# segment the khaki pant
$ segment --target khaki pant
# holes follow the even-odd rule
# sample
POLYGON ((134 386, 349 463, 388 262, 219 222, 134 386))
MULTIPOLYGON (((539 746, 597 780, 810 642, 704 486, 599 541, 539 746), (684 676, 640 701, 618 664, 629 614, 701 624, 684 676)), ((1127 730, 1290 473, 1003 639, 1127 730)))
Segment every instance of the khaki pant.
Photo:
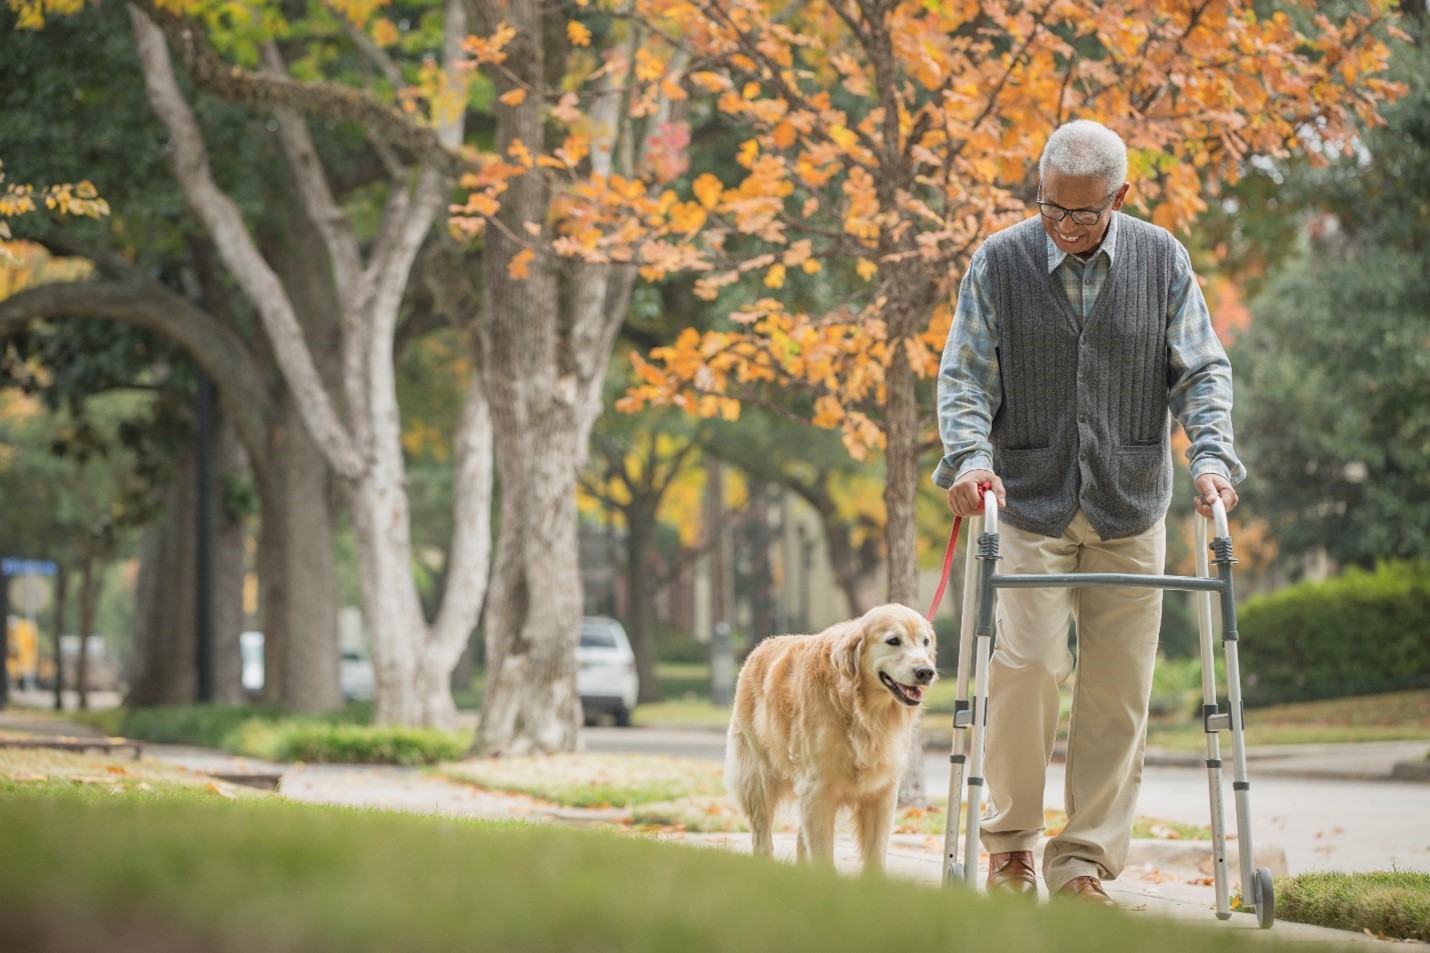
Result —
MULTIPOLYGON (((1068 647, 1069 621, 1077 622, 1077 668, 1067 749, 1065 801, 1069 822, 1047 845, 1043 860, 1044 880, 1051 893, 1082 874, 1113 880, 1125 865, 1141 778, 1148 708, 1160 626, 1162 591, 1154 589, 1093 588, 1085 589, 998 589, 996 642, 990 673, 986 766, 990 810, 982 822, 985 847, 990 852, 1033 850, 1042 834, 1045 774, 1054 746, 1059 709, 1059 685, 1073 672, 1074 658, 1068 647)), ((1080 511, 1060 539, 1001 525, 999 574, 1094 572, 1160 574, 1165 571, 1165 527, 1161 524, 1135 537, 1103 542, 1080 511)))

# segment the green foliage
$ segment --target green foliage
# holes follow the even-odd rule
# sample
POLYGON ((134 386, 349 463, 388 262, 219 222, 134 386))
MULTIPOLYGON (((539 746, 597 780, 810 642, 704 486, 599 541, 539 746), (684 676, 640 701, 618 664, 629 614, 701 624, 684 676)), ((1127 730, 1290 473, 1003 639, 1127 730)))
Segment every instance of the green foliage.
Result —
MULTIPOLYGON (((1231 356, 1238 376, 1237 442, 1252 476, 1242 493, 1250 510, 1271 523, 1284 555, 1293 556, 1323 548, 1337 561, 1370 566, 1378 558, 1430 558, 1430 303, 1430 130, 1430 90, 1422 80, 1430 66, 1430 44, 1397 44, 1393 61, 1397 78, 1408 83, 1409 94, 1384 110, 1385 126, 1368 130, 1355 151, 1318 170, 1289 169, 1264 208, 1236 215, 1235 226, 1252 236, 1266 216, 1294 221, 1302 230, 1301 242, 1290 241, 1273 227, 1273 249, 1249 249, 1248 259, 1278 262, 1252 303, 1253 323, 1233 344, 1231 356)), ((1406 29, 1424 31, 1424 18, 1406 18, 1406 29)))
POLYGON ((434 730, 372 726, 370 705, 356 703, 328 717, 299 717, 270 706, 167 706, 127 710, 119 721, 103 727, 131 739, 165 743, 193 744, 269 760, 331 763, 428 764, 461 758, 468 743, 458 735, 434 730))
POLYGON ((190 705, 135 708, 124 711, 116 732, 127 738, 158 743, 185 744, 216 748, 228 748, 230 738, 249 721, 273 721, 284 717, 279 709, 270 707, 190 705))
POLYGON ((1248 705, 1382 692, 1430 686, 1430 643, 1424 636, 1430 629, 1430 562, 1416 561, 1383 564, 1373 572, 1351 569, 1338 578, 1319 583, 1302 583, 1248 601, 1240 610, 1238 619, 1245 699, 1248 705))
POLYGON ((316 721, 290 720, 275 722, 252 720, 244 723, 229 740, 233 749, 242 754, 274 761, 296 761, 318 763, 343 763, 423 765, 458 759, 465 754, 469 743, 458 735, 433 729, 323 723, 316 721))
POLYGON ((1280 919, 1360 932, 1367 931, 1384 937, 1430 942, 1430 873, 1398 870, 1355 873, 1333 872, 1309 873, 1275 881, 1276 911, 1280 919))

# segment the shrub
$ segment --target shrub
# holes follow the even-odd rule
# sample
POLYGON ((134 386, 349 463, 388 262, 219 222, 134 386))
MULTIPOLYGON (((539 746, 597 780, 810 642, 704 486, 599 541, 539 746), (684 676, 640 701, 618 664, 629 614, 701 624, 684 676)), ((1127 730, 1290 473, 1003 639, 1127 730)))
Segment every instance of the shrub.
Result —
POLYGON ((1309 700, 1419 688, 1430 685, 1430 641, 1423 636, 1430 628, 1430 561, 1384 563, 1373 572, 1351 568, 1342 577, 1318 583, 1303 583, 1248 600, 1238 615, 1245 702, 1250 705, 1309 700))
POLYGON ((1278 879, 1275 884, 1277 916, 1282 919, 1359 932, 1364 930, 1381 936, 1430 942, 1430 873, 1410 871, 1375 871, 1363 873, 1319 872, 1278 879))
POLYGON ((129 738, 158 743, 189 744, 220 749, 269 760, 338 763, 431 764, 463 757, 467 743, 459 736, 435 730, 370 726, 371 703, 353 703, 329 715, 298 717, 272 706, 164 706, 126 710, 120 724, 120 733, 129 738))
POLYGON ((254 720, 247 723, 231 739, 231 747, 239 753, 268 760, 322 763, 342 763, 424 765, 459 759, 466 753, 466 743, 459 735, 432 729, 426 729, 326 723, 320 721, 294 720, 271 722, 254 720))
POLYGON ((227 747, 227 739, 246 723, 253 720, 268 721, 284 717, 284 713, 272 707, 199 705, 133 708, 126 710, 120 724, 120 733, 128 738, 159 743, 186 744, 218 748, 227 747))

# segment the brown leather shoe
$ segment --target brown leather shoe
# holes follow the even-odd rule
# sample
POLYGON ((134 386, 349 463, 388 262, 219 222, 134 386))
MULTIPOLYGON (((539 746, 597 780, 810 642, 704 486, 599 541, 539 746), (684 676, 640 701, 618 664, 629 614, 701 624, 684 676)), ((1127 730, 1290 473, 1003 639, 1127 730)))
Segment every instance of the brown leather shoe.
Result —
POLYGON ((991 895, 1004 895, 1024 897, 1037 900, 1037 884, 1031 851, 994 852, 990 854, 989 873, 987 880, 987 892, 991 895))
POLYGON ((1072 899, 1085 903, 1091 903, 1115 908, 1115 903, 1104 890, 1099 879, 1092 876, 1078 876, 1058 890, 1056 896, 1072 899))

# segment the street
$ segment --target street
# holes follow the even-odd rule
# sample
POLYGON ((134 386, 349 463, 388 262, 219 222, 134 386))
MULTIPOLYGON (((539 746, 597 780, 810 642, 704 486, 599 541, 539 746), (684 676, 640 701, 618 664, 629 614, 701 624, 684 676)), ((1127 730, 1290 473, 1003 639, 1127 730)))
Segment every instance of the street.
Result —
MULTIPOLYGON (((1280 847, 1285 853, 1289 874, 1318 870, 1430 870, 1430 785, 1413 782, 1375 781, 1296 777, 1269 773, 1258 776, 1256 761, 1249 763, 1251 824, 1255 847, 1280 847)), ((591 728, 583 731, 585 749, 596 752, 635 752, 722 760, 725 733, 709 729, 591 728)), ((1205 768, 1149 765, 1145 768, 1138 813, 1150 817, 1199 824, 1209 824, 1209 795, 1205 768)), ((928 753, 925 757, 925 789, 929 796, 943 798, 948 790, 949 769, 948 754, 928 753)), ((1063 764, 1055 763, 1049 767, 1045 804, 1051 808, 1062 808, 1063 764)), ((1223 800, 1228 836, 1236 832, 1235 803, 1232 796, 1229 756, 1223 774, 1223 800)))

